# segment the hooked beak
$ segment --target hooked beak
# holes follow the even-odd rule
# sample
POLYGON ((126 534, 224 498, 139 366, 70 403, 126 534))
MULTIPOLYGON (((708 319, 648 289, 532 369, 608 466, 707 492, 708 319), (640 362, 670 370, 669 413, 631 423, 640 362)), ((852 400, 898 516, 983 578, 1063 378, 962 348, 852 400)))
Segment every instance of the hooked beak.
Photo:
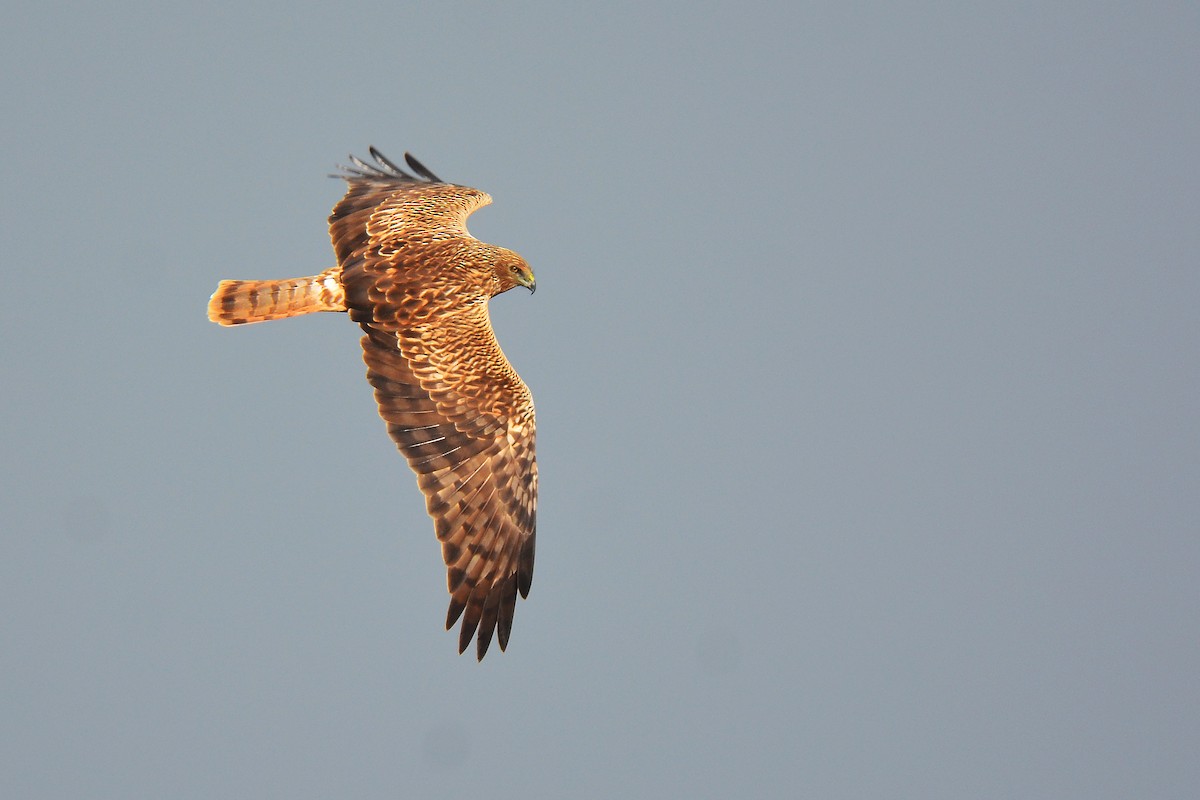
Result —
POLYGON ((536 290, 536 282, 535 277, 531 271, 527 272, 522 272, 517 279, 519 284, 529 289, 530 293, 533 294, 536 290))

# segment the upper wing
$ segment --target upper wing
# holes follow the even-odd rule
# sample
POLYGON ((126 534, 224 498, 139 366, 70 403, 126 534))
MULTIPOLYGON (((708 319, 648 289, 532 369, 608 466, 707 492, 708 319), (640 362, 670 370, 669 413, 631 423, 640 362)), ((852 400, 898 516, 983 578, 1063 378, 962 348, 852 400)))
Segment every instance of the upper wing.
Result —
POLYGON ((534 560, 537 480, 534 409, 528 389, 509 364, 495 339, 483 297, 465 303, 452 261, 472 241, 464 228, 467 215, 491 199, 475 189, 441 183, 414 159, 408 163, 425 181, 409 176, 372 149, 380 168, 361 163, 346 176, 351 188, 329 218, 351 316, 364 327, 364 357, 382 418, 417 476, 443 550, 451 598, 446 628, 462 617, 459 648, 463 652, 478 629, 477 652, 482 659, 495 631, 502 650, 508 642, 517 593, 528 595, 534 560))
POLYGON ((345 179, 349 186, 347 193, 334 208, 329 219, 331 236, 338 262, 344 269, 359 264, 367 256, 391 260, 403 255, 403 248, 471 238, 466 228, 466 219, 475 210, 492 202, 490 195, 477 189, 443 182, 408 153, 404 156, 417 177, 402 170, 372 147, 369 151, 378 164, 372 165, 351 156, 354 167, 342 167, 343 174, 333 176, 345 179))

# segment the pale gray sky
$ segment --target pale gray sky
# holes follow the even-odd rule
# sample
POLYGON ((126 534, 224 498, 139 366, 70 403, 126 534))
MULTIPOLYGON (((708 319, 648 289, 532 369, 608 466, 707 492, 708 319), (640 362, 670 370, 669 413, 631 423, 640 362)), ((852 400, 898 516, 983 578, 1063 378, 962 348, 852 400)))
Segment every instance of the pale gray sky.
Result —
POLYGON ((0 796, 18 798, 612 798, 1194 798, 1200 790, 1200 379, 1200 11, 1195 4, 613 4, 589 13, 560 4, 116 4, 43 4, 5 11, 0 31, 4 308, 0 448, 0 796), (206 322, 204 305, 219 279, 307 275, 333 263, 324 220, 344 186, 324 175, 372 143, 397 158, 408 148, 442 177, 488 190, 497 202, 472 218, 472 232, 527 256, 540 288, 492 302, 501 341, 538 401, 541 493, 537 571, 529 600, 519 603, 510 648, 476 664, 443 629, 445 571, 414 480, 378 420, 351 321, 335 314, 226 331, 206 322))

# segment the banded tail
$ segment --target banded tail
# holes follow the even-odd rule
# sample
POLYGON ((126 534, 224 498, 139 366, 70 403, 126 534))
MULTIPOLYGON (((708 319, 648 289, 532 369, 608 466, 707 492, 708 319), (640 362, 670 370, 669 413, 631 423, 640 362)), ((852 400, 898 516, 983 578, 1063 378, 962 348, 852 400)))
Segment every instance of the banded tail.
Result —
POLYGON ((344 291, 340 281, 341 273, 340 267, 335 267, 314 276, 290 279, 253 281, 225 280, 220 282, 208 305, 208 319, 223 326, 229 326, 285 318, 322 311, 346 312, 344 291))

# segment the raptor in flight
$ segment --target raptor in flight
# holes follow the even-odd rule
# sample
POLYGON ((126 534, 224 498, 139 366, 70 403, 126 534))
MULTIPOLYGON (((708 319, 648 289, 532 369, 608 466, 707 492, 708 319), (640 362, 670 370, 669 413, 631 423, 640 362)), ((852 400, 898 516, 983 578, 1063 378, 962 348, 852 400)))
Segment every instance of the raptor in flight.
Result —
POLYGON ((388 431, 414 472, 432 518, 448 573, 449 604, 447 630, 461 618, 459 653, 476 637, 478 659, 484 658, 494 632, 502 651, 508 643, 517 595, 528 595, 534 564, 537 485, 534 408, 530 392, 501 351, 489 320, 488 299, 517 286, 535 289, 535 277, 525 260, 513 251, 479 241, 466 232, 466 217, 492 200, 484 191, 444 182, 406 152, 407 172, 371 147, 372 164, 351 156, 353 166, 340 168, 349 188, 328 219, 337 265, 314 276, 294 279, 220 282, 207 307, 210 321, 229 326, 290 317, 320 311, 348 312, 364 331, 362 342, 367 373, 388 431))

